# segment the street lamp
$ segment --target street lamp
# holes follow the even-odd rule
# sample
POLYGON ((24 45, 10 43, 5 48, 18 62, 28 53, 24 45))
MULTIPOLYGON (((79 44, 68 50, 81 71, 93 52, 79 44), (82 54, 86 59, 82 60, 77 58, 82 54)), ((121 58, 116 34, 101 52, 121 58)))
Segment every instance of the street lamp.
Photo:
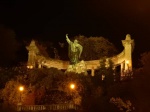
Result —
POLYGON ((73 99, 74 99, 73 95, 73 91, 75 88, 75 84, 74 83, 70 83, 69 88, 71 89, 70 93, 71 97, 71 101, 72 100, 70 104, 71 106, 73 103, 73 99))
POLYGON ((18 88, 20 92, 19 104, 23 103, 22 102, 21 100, 23 99, 21 99, 22 95, 21 97, 23 90, 24 92, 24 88, 25 87, 21 86, 18 88))

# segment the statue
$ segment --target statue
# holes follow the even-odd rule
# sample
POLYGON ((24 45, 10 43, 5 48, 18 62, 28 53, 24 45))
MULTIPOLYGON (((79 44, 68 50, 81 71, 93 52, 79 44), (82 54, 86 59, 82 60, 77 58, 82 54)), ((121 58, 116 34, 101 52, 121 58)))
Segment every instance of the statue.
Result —
POLYGON ((70 59, 71 64, 73 64, 73 65, 78 63, 79 61, 79 59, 81 55, 83 48, 78 42, 79 41, 75 39, 74 42, 70 41, 69 37, 68 39, 68 34, 66 34, 66 39, 69 45, 68 49, 69 47, 69 50, 68 55, 70 59))

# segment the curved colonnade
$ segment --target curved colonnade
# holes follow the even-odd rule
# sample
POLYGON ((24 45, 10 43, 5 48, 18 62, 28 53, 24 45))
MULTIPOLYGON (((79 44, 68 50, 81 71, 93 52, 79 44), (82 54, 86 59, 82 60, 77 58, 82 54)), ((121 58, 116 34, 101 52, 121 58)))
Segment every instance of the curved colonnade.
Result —
MULTIPOLYGON (((28 57, 27 68, 31 69, 34 68, 40 68, 45 67, 49 68, 53 67, 62 70, 60 69, 66 70, 69 65, 69 61, 58 60, 52 59, 47 58, 41 55, 40 55, 38 47, 36 45, 34 40, 32 40, 29 46, 26 47, 28 51, 28 57)), ((127 34, 125 40, 122 40, 122 43, 124 47, 124 50, 122 52, 115 56, 109 58, 107 59, 111 59, 114 64, 114 69, 116 66, 120 66, 120 69, 121 77, 125 76, 126 74, 127 73, 132 71, 132 52, 134 48, 134 41, 129 34, 127 34)), ((99 66, 100 68, 100 60, 93 60, 89 61, 85 61, 85 62, 87 69, 87 70, 91 70, 91 75, 94 76, 94 72, 99 66)))

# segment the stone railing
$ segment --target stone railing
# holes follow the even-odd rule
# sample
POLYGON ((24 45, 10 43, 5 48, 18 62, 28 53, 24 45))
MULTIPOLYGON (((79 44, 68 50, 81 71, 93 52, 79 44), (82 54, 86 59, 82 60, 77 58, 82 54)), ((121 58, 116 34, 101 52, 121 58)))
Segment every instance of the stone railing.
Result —
POLYGON ((62 110, 69 110, 73 109, 74 110, 78 110, 79 108, 79 106, 74 104, 53 104, 49 105, 18 105, 17 107, 17 111, 22 111, 20 112, 25 111, 47 111, 62 110))

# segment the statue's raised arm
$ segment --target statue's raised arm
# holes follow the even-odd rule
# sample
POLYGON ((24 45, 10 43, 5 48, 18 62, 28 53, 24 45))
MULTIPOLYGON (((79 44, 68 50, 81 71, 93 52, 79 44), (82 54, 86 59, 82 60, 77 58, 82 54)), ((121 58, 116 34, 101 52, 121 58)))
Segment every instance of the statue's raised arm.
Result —
POLYGON ((66 34, 66 42, 67 40, 68 44, 71 44, 71 42, 69 38, 68 39, 68 34, 66 34))

